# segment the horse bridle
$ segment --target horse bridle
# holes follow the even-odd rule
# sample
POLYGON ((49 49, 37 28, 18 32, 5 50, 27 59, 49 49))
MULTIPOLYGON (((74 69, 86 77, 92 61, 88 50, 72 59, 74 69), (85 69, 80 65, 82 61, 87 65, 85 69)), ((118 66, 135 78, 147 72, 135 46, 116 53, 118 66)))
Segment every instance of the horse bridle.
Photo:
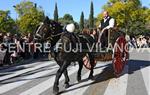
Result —
MULTIPOLYGON (((53 34, 54 32, 55 31, 52 32, 50 37, 46 38, 48 40, 53 40, 53 38, 59 36, 63 34, 63 32, 57 34, 53 34)), ((49 32, 48 30, 47 32, 49 32)))

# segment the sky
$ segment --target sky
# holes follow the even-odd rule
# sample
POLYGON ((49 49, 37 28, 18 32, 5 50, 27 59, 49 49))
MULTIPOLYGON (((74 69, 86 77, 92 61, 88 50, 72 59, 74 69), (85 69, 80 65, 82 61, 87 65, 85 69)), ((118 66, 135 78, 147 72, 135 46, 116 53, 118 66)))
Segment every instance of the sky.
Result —
MULTIPOLYGON (((43 9, 46 15, 50 17, 51 18, 53 18, 53 14, 56 1, 57 2, 59 17, 63 17, 65 13, 68 13, 72 15, 74 19, 74 20, 78 22, 80 18, 81 12, 83 11, 86 19, 87 18, 89 17, 90 9, 90 5, 91 1, 93 1, 94 7, 94 16, 96 17, 102 10, 102 6, 107 3, 108 0, 29 0, 27 1, 31 1, 38 4, 37 5, 37 6, 41 6, 43 9)), ((16 19, 18 16, 13 7, 14 5, 18 4, 22 1, 24 0, 0 0, 0 10, 10 10, 11 14, 10 14, 13 19, 16 19)), ((141 0, 143 6, 145 6, 150 8, 150 0, 141 0)))

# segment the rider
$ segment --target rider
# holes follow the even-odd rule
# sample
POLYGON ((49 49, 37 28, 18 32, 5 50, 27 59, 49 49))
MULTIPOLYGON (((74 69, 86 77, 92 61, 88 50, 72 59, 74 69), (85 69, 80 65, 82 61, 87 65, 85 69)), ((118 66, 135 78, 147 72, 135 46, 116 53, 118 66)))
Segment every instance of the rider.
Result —
MULTIPOLYGON (((101 37, 101 39, 104 39, 102 40, 101 40, 101 44, 102 48, 105 47, 109 46, 108 45, 108 29, 116 27, 115 26, 115 19, 110 16, 109 15, 108 11, 104 11, 103 14, 103 19, 101 21, 99 26, 100 30, 104 31, 101 37)), ((100 40, 100 39, 99 38, 99 40, 100 40)))

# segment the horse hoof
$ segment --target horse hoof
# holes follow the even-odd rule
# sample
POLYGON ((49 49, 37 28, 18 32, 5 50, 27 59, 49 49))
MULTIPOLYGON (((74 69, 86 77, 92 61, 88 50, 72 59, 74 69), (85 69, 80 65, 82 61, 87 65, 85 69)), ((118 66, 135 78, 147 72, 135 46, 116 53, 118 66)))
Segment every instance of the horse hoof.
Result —
POLYGON ((0 64, 0 67, 3 67, 3 64, 0 64))
POLYGON ((77 81, 80 82, 81 81, 81 77, 77 77, 77 81))
POLYGON ((59 91, 59 89, 60 88, 57 87, 53 88, 53 93, 54 95, 58 95, 59 91))
POLYGON ((71 86, 69 84, 65 84, 65 88, 69 88, 71 86))
POLYGON ((89 76, 88 79, 93 80, 95 78, 93 76, 89 76))

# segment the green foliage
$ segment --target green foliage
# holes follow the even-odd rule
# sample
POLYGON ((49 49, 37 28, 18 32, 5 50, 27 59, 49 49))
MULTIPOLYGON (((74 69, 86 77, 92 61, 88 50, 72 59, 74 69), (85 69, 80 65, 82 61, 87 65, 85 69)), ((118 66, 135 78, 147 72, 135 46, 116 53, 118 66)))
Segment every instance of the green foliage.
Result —
POLYGON ((59 18, 59 22, 60 22, 64 25, 66 25, 70 23, 74 23, 74 21, 72 15, 68 14, 66 14, 62 17, 64 18, 59 18))
POLYGON ((150 14, 149 16, 150 12, 150 9, 146 8, 144 8, 146 16, 147 16, 146 21, 149 22, 150 22, 150 14))
POLYGON ((79 33, 80 31, 81 33, 80 28, 80 27, 78 23, 76 22, 74 22, 75 26, 75 32, 79 33))
POLYGON ((23 16, 17 21, 19 28, 21 32, 21 33, 25 34, 34 32, 34 31, 37 26, 38 24, 39 26, 39 24, 43 19, 43 15, 38 13, 33 13, 35 14, 31 13, 33 14, 26 14, 23 16))
MULTIPOLYGON (((146 9, 141 6, 141 2, 138 0, 126 0, 126 2, 124 2, 121 0, 109 0, 107 4, 105 5, 104 5, 103 9, 108 11, 110 15, 111 16, 115 18, 117 23, 117 26, 127 33, 128 34, 136 35, 144 33, 146 28, 145 29, 146 25, 146 21, 147 23, 149 19, 148 9, 146 9)), ((101 19, 102 19, 102 13, 98 15, 96 25, 98 25, 99 24, 101 19)))
POLYGON ((91 3, 90 9, 89 22, 89 26, 90 28, 94 28, 94 6, 92 1, 91 3))
POLYGON ((17 21, 18 27, 19 25, 19 29, 21 33, 21 34, 25 34, 34 32, 35 29, 40 22, 43 21, 44 17, 44 13, 42 9, 37 7, 36 4, 32 3, 34 2, 26 1, 22 1, 21 3, 16 5, 15 9, 19 15, 19 19, 17 21))
POLYGON ((15 22, 10 16, 10 12, 8 11, 4 11, 0 10, 0 32, 8 32, 15 33, 17 29, 16 23, 15 22))
POLYGON ((73 21, 73 19, 72 15, 68 14, 65 14, 63 18, 66 20, 71 21, 73 21))
POLYGON ((23 0, 25 1, 20 2, 20 4, 18 4, 14 6, 13 6, 18 14, 19 14, 19 18, 20 17, 26 14, 30 14, 34 11, 36 10, 36 4, 32 3, 34 2, 27 1, 23 0))
POLYGON ((89 20, 88 19, 84 19, 84 26, 85 28, 89 28, 89 20))
POLYGON ((82 11, 80 19, 80 29, 81 31, 84 27, 84 13, 82 11))
POLYGON ((75 32, 80 32, 79 28, 79 24, 73 20, 73 19, 72 15, 68 14, 66 14, 61 18, 59 18, 59 22, 63 25, 66 26, 67 24, 74 23, 75 25, 75 32))
POLYGON ((58 13, 57 2, 55 5, 54 16, 54 20, 58 22, 58 13))

